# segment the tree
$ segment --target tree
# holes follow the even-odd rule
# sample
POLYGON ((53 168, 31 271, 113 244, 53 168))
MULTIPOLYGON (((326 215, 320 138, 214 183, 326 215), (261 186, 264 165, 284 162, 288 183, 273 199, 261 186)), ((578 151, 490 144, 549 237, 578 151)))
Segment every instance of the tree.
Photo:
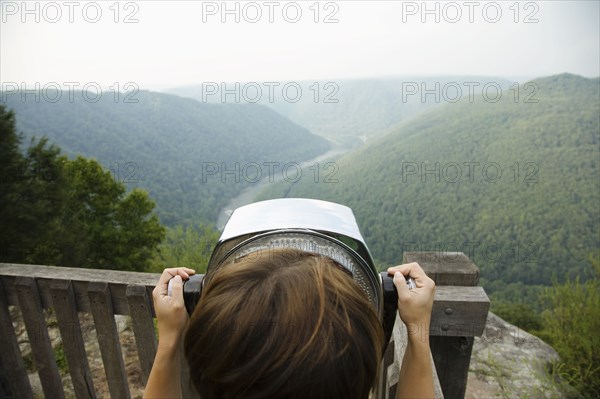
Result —
POLYGON ((2 166, 0 221, 3 228, 0 234, 0 242, 5 250, 0 256, 3 262, 50 264, 66 266, 145 271, 148 267, 152 253, 164 237, 164 228, 153 212, 155 205, 146 192, 136 189, 127 194, 124 184, 114 180, 110 172, 105 170, 97 161, 81 157, 71 160, 60 154, 60 148, 48 143, 47 139, 32 140, 25 155, 20 153, 19 146, 21 139, 16 133, 13 113, 0 106, 0 127, 2 166))
POLYGON ((499 302, 492 302, 492 311, 497 315, 508 322, 531 333, 534 333, 542 329, 542 318, 530 304, 501 301, 499 302))
POLYGON ((37 141, 32 140, 25 156, 20 152, 21 137, 16 133, 14 113, 7 110, 0 104, 0 159, 2 174, 0 182, 0 224, 2 228, 0 234, 1 260, 7 262, 35 263, 37 259, 44 259, 50 264, 57 262, 60 257, 55 246, 50 242, 59 236, 60 224, 55 219, 58 212, 57 205, 64 203, 66 192, 59 170, 61 164, 66 158, 59 156, 60 150, 56 147, 48 144, 46 138, 37 141))
POLYGON ((25 161, 19 150, 19 146, 21 138, 16 134, 14 129, 15 123, 14 113, 6 110, 4 106, 0 104, 0 224, 2 227, 0 230, 0 247, 2 258, 10 262, 18 251, 17 248, 13 247, 11 241, 12 237, 8 234, 9 227, 14 235, 19 233, 15 229, 19 225, 18 221, 17 212, 20 194, 18 189, 22 184, 22 171, 25 165, 25 161))
POLYGON ((191 226, 184 227, 180 225, 173 229, 167 231, 166 239, 159 246, 156 256, 153 258, 151 270, 155 272, 160 272, 166 267, 189 267, 194 269, 199 273, 204 273, 213 250, 219 238, 219 233, 211 226, 201 225, 195 228, 191 226))
POLYGON ((553 287, 546 290, 542 297, 550 305, 550 309, 543 313, 545 329, 540 335, 554 347, 561 357, 561 361, 555 368, 559 375, 563 377, 586 398, 595 398, 600 390, 600 317, 600 258, 591 259, 596 271, 596 278, 582 284, 578 279, 561 284, 555 282, 553 287))

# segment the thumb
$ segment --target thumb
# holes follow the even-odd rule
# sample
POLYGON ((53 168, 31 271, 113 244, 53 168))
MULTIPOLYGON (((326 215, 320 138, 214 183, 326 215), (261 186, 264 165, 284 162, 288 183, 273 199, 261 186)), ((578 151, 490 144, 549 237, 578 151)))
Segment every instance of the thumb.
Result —
POLYGON ((171 281, 172 281, 172 300, 175 302, 179 303, 183 303, 183 283, 182 279, 180 275, 176 275, 171 281))
POLYGON ((400 298, 404 297, 409 294, 409 289, 406 283, 406 279, 402 273, 398 271, 394 273, 393 282, 397 289, 398 293, 398 297, 400 298))

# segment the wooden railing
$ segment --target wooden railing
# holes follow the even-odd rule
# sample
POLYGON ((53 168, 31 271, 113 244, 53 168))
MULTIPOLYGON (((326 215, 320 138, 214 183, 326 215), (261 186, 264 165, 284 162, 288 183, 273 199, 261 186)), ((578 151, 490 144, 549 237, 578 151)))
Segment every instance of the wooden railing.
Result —
MULTIPOLYGON (((0 264, 0 397, 33 398, 32 390, 11 317, 10 305, 20 309, 45 398, 64 398, 65 394, 59 370, 50 339, 44 309, 54 310, 74 391, 77 398, 93 398, 97 397, 81 330, 79 312, 88 312, 92 315, 110 394, 114 398, 127 398, 131 396, 114 315, 130 315, 136 343, 142 383, 146 383, 157 347, 151 291, 158 280, 158 274, 13 264, 0 264)), ((464 396, 473 338, 482 334, 490 302, 481 287, 477 287, 479 271, 463 253, 405 253, 404 261, 418 261, 437 284, 430 333, 430 340, 437 376, 438 397, 457 398, 464 396)), ((393 398, 396 393, 399 365, 405 346, 407 332, 403 328, 403 324, 397 321, 394 334, 383 361, 384 370, 376 394, 379 399, 393 398)), ((183 377, 182 388, 185 397, 196 397, 186 376, 188 367, 182 361, 183 377)))

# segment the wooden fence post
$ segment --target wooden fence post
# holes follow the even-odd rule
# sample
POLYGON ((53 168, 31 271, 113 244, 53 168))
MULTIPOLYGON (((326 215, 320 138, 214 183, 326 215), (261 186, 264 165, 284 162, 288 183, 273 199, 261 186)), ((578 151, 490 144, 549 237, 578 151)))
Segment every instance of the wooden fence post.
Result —
POLYGON ((126 291, 132 323, 141 370, 143 384, 146 385, 153 363, 157 348, 157 339, 155 333, 150 298, 148 297, 146 287, 139 285, 128 285, 126 291))
POLYGON ((2 374, 2 379, 0 389, 0 397, 32 399, 33 395, 25 367, 11 319, 8 306, 8 302, 2 280, 0 280, 0 362, 0 374, 2 374))
MULTIPOLYGON (((457 311, 450 306, 440 309, 434 309, 431 328, 430 343, 433 358, 440 383, 445 399, 464 398, 466 388, 471 354, 475 335, 480 335, 484 328, 489 307, 489 300, 480 300, 474 301, 466 301, 467 306, 460 311, 461 315, 472 313, 482 315, 476 323, 471 325, 460 325, 460 321, 453 325, 453 318, 459 319, 457 311), (437 320, 438 326, 433 325, 433 320, 437 320)), ((428 276, 433 279, 438 287, 449 286, 477 286, 479 282, 479 269, 463 252, 405 252, 403 256, 403 263, 418 262, 428 276)), ((467 300, 469 291, 464 291, 467 300)))
POLYGON ((78 399, 91 398, 96 397, 82 334, 72 285, 70 280, 52 280, 50 286, 51 294, 66 357, 72 381, 75 394, 78 399))
POLYGON ((103 282, 93 282, 89 284, 88 291, 92 313, 105 370, 111 397, 127 399, 130 398, 130 394, 116 325, 115 321, 111 295, 108 284, 103 282))
POLYGON ((64 392, 60 375, 47 329, 46 322, 36 281, 34 278, 22 276, 16 279, 15 286, 29 341, 44 393, 47 398, 64 398, 64 392))

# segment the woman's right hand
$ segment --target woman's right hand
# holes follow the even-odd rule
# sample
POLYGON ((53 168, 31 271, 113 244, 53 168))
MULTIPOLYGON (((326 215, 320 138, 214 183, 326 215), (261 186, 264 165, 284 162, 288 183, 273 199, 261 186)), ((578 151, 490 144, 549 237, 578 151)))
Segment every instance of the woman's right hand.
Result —
POLYGON ((407 327, 407 342, 398 379, 396 397, 401 399, 408 398, 434 398, 435 394, 433 378, 433 368, 428 336, 435 289, 435 283, 425 273, 418 263, 413 262, 389 268, 388 273, 394 276, 394 283, 398 292, 398 309, 400 317, 407 327), (405 276, 415 279, 416 288, 408 289, 405 276))
POLYGON ((410 333, 414 328, 420 329, 424 326, 428 331, 435 290, 435 283, 425 273, 418 263, 413 262, 392 267, 387 270, 389 274, 394 276, 393 282, 397 289, 398 295, 398 309, 400 317, 407 326, 410 333), (406 281, 406 277, 411 277, 415 280, 416 288, 409 290, 406 281))

